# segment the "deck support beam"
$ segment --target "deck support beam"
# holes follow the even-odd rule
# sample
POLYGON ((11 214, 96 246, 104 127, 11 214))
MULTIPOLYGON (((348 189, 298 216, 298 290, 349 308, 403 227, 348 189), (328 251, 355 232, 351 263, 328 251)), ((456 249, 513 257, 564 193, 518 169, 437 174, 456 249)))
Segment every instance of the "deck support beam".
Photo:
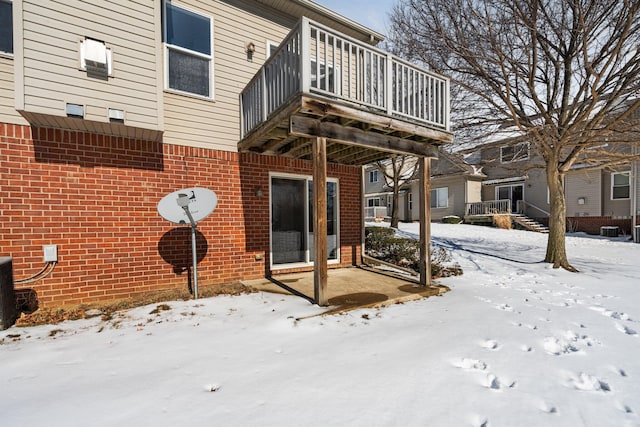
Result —
POLYGON ((430 251, 431 235, 431 212, 430 208, 431 202, 430 167, 430 157, 419 157, 420 196, 419 200, 420 206, 420 260, 419 264, 420 282, 420 286, 428 286, 432 285, 430 251))
POLYGON ((320 137, 313 138, 312 149, 313 173, 313 220, 314 226, 313 230, 314 240, 314 299, 316 304, 320 306, 328 306, 328 301, 327 292, 328 270, 327 265, 328 261, 327 240, 327 208, 326 195, 327 163, 326 150, 327 142, 326 138, 320 137))

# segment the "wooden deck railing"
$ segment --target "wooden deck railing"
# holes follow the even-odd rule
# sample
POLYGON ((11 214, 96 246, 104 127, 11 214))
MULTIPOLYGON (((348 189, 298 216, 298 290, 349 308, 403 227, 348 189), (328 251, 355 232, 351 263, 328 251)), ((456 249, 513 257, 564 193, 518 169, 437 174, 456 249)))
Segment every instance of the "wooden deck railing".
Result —
POLYGON ((358 41, 306 18, 302 18, 241 93, 241 129, 243 137, 269 118, 272 114, 297 94, 312 93, 348 101, 368 110, 373 109, 390 116, 396 116, 447 131, 449 130, 449 80, 444 77, 431 73, 379 49, 358 41))
POLYGON ((481 215, 512 214, 511 201, 507 199, 505 200, 496 200, 470 203, 466 203, 465 216, 481 215))

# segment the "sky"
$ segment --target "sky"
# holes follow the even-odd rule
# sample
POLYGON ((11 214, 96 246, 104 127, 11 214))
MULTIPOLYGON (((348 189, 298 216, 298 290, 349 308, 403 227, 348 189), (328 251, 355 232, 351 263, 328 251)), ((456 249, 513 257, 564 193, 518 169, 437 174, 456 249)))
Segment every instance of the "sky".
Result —
POLYGON ((313 0, 316 2, 342 15, 366 26, 381 33, 386 36, 387 32, 388 15, 397 0, 313 0))
MULTIPOLYGON (((568 257, 581 273, 570 273, 544 263, 546 234, 459 224, 432 224, 433 244, 448 249, 465 274, 438 280, 452 290, 440 296, 385 307, 360 309, 340 314, 314 317, 323 310, 300 297, 265 292, 149 305, 116 313, 110 318, 94 318, 26 328, 12 327, 0 333, 0 425, 25 427, 118 426, 152 426, 407 427, 417 426, 494 427, 640 426, 640 262, 640 246, 623 237, 610 239, 577 234, 567 237, 568 257)), ((418 224, 401 224, 399 235, 417 239, 418 224)))

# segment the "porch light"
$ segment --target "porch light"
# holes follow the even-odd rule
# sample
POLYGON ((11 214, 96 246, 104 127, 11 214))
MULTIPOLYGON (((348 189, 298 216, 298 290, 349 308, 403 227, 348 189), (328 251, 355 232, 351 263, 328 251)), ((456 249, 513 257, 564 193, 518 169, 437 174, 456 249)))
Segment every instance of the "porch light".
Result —
POLYGON ((247 56, 247 61, 250 61, 250 63, 253 59, 253 55, 255 51, 255 44, 252 42, 248 42, 245 47, 247 56))

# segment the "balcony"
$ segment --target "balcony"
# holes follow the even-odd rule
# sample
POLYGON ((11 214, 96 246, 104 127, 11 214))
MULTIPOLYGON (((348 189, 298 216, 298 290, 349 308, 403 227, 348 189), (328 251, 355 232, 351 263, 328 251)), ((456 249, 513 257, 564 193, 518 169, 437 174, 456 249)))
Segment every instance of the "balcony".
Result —
POLYGON ((327 137, 327 161, 345 164, 365 164, 387 157, 392 153, 409 154, 425 157, 437 157, 437 145, 452 141, 449 120, 449 79, 420 68, 390 54, 342 34, 322 25, 303 18, 284 40, 241 93, 241 139, 238 145, 239 150, 297 158, 311 158, 311 138, 327 137))

